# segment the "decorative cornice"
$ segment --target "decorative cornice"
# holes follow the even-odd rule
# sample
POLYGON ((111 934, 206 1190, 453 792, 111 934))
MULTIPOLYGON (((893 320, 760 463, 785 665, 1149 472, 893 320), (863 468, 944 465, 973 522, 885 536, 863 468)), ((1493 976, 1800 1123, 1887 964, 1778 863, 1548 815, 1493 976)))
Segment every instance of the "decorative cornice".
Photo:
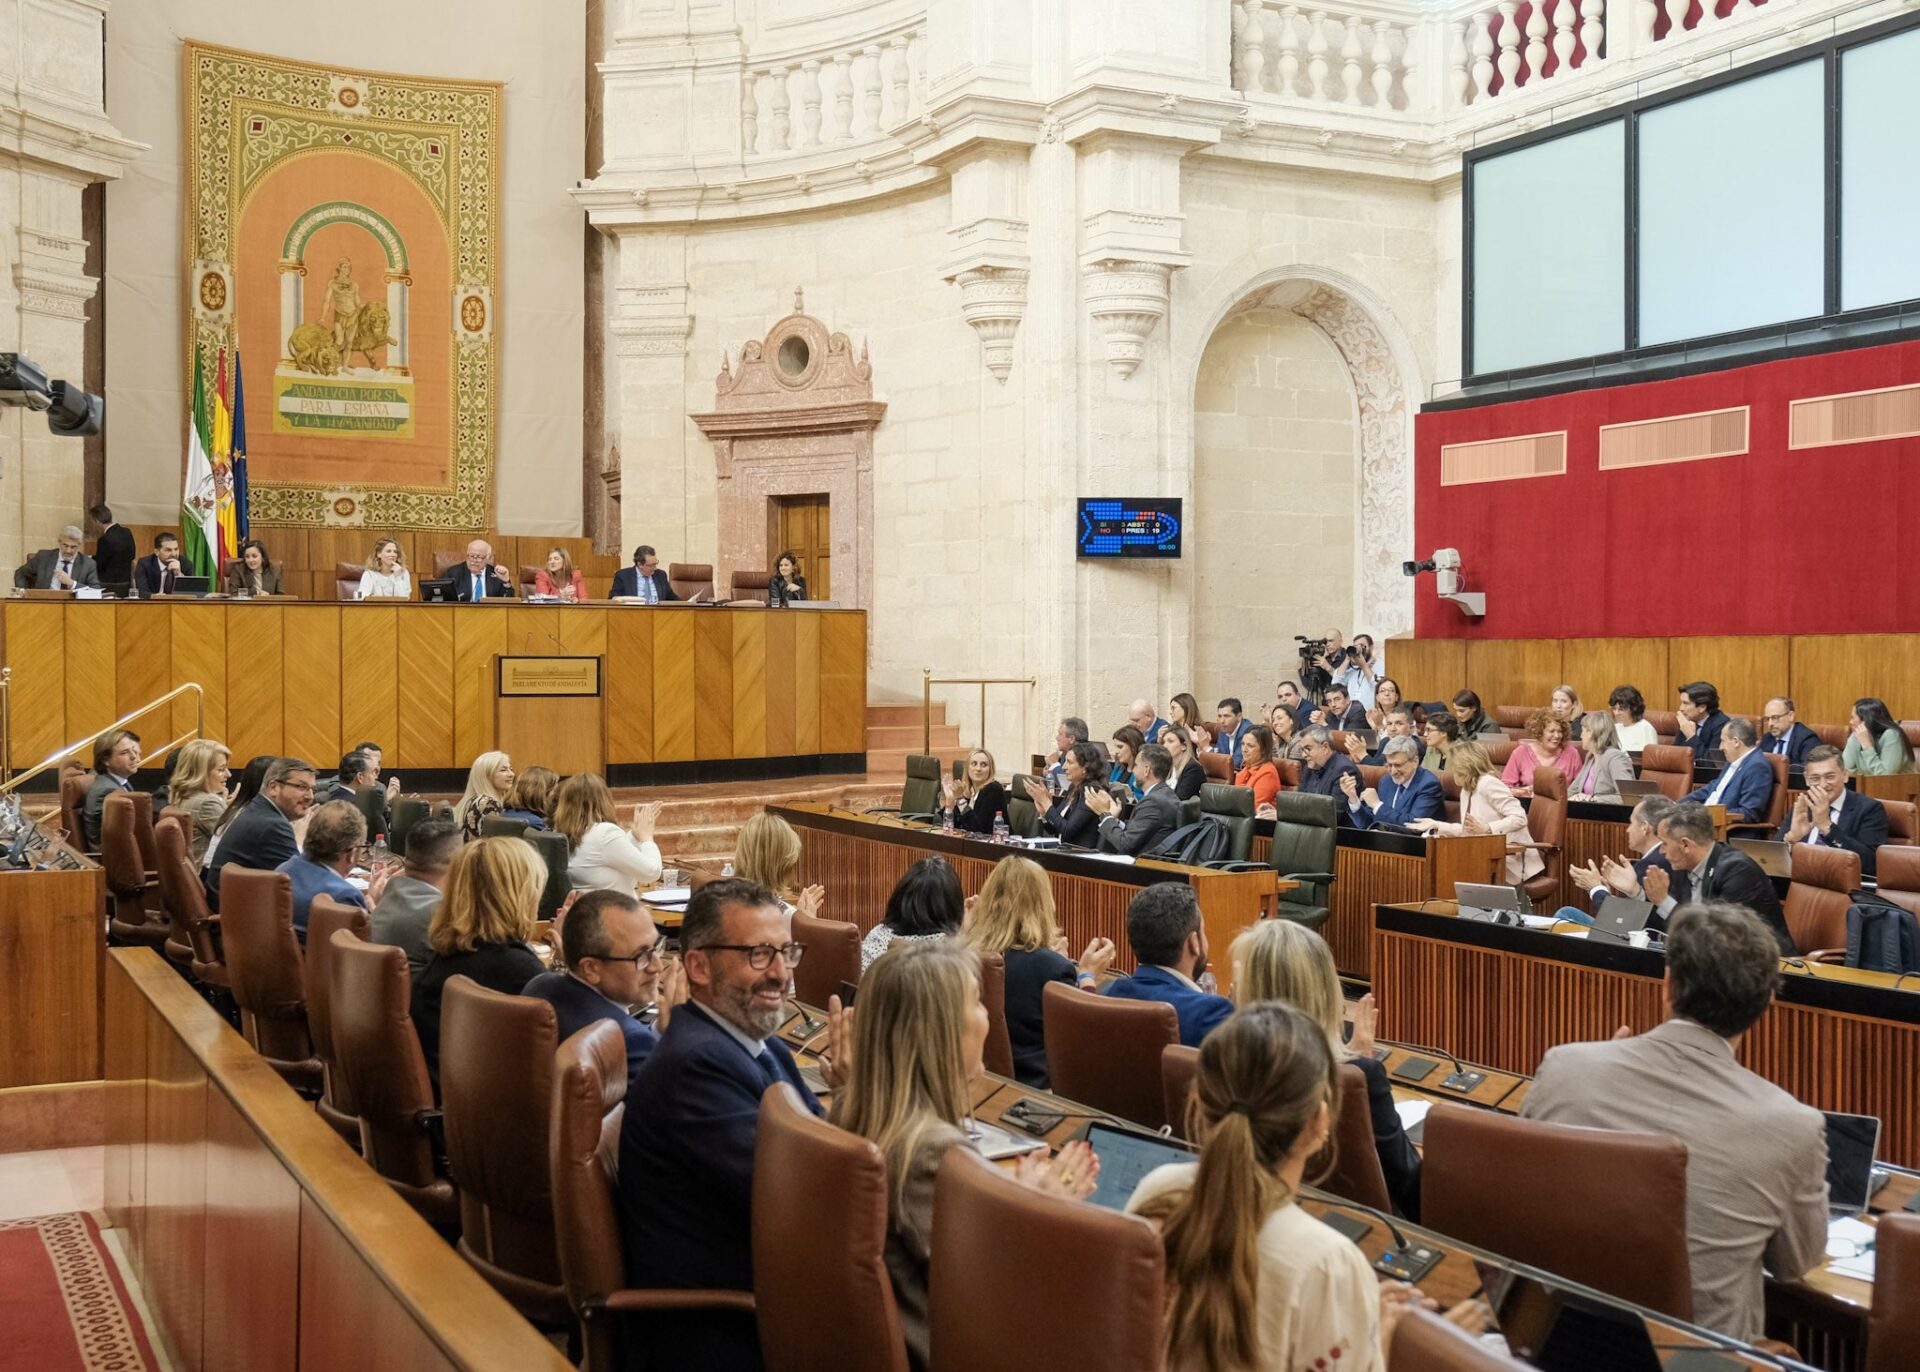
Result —
POLYGON ((97 290, 98 279, 89 276, 51 271, 17 262, 12 274, 22 311, 58 319, 85 320, 86 306, 97 290))
POLYGON ((0 154, 10 154, 77 177, 83 183, 118 178, 131 162, 150 147, 124 138, 103 118, 96 123, 82 123, 70 118, 54 118, 36 109, 0 109, 0 154))
POLYGON ((1089 315, 1100 327, 1105 340, 1108 361, 1123 379, 1131 376, 1143 361, 1146 342, 1168 310, 1171 268, 1167 264, 1107 259, 1085 265, 1083 290, 1089 315))
POLYGON ((659 357, 684 357, 694 321, 690 315, 654 318, 616 318, 608 323, 608 333, 614 339, 615 355, 626 358, 659 357))
POLYGON ((661 173, 611 171, 570 191, 575 201, 601 231, 616 235, 626 230, 698 223, 735 221, 800 213, 890 195, 942 179, 939 168, 918 165, 908 151, 890 142, 873 142, 804 158, 785 158, 741 168, 741 175, 718 180, 666 181, 661 173))
POLYGON ((773 434, 816 434, 876 429, 886 413, 888 403, 881 401, 855 401, 829 405, 796 406, 753 411, 721 411, 697 413, 689 416, 705 435, 714 439, 752 438, 773 434))

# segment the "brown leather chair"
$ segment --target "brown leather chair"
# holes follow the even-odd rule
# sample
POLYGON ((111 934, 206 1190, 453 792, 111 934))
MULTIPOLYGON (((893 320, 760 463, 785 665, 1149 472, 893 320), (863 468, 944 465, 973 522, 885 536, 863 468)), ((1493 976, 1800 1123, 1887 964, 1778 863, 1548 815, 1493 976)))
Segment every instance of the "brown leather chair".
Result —
POLYGON ((1851 735, 1851 731, 1846 725, 1832 725, 1812 724, 1808 726, 1819 739, 1821 743, 1843 749, 1851 735))
POLYGON ((1827 961, 1843 961, 1847 942, 1847 918, 1852 892, 1860 887, 1862 871, 1860 855, 1843 849, 1801 844, 1793 849, 1792 877, 1783 901, 1784 919, 1798 949, 1805 956, 1827 961))
MULTIPOLYGON (((100 859, 111 904, 108 928, 114 942, 166 950, 170 928, 165 918, 151 915, 147 906, 160 903, 158 884, 143 864, 134 827, 136 805, 151 802, 148 795, 120 792, 106 796, 102 812, 100 859)), ((176 955, 175 962, 185 965, 176 955)))
POLYGON ((936 1183, 931 1259, 929 1372, 1030 1372, 1035 1368, 1097 1368, 1104 1372, 1160 1372, 1163 1354, 1164 1266, 1159 1234, 1140 1217, 1050 1196, 1017 1182, 967 1148, 949 1149, 936 1183))
POLYGON ((985 1070, 1012 1079, 1015 1071, 1005 1011, 1006 966, 1004 956, 998 952, 979 953, 980 969, 980 999, 987 1011, 989 1027, 983 1058, 985 1070))
POLYGON ((242 1029, 247 1041, 296 1089, 313 1098, 321 1092, 322 1067, 313 1050, 306 1014, 302 950, 293 928, 290 879, 284 874, 229 865, 222 869, 220 918, 223 950, 234 998, 240 1009, 242 1029))
POLYGON ((343 929, 363 940, 370 939, 370 917, 364 908, 342 904, 324 895, 316 895, 310 905, 305 953, 305 982, 309 1033, 322 1068, 322 1096, 316 1104, 317 1112, 350 1143, 358 1146, 361 1136, 357 1108, 348 1085, 340 1075, 331 1032, 331 964, 333 953, 332 934, 343 929))
POLYGON ((220 944, 218 919, 208 909, 199 875, 191 858, 185 822, 175 820, 157 825, 158 875, 162 897, 170 918, 168 957, 179 962, 173 944, 184 944, 187 950, 187 966, 196 980, 211 986, 228 987, 230 980, 220 944))
POLYGON ((828 996, 838 994, 842 984, 857 984, 860 978, 860 929, 852 923, 810 917, 796 911, 791 920, 791 938, 805 949, 805 955, 799 965, 793 969, 793 995, 804 1004, 825 1009, 828 996))
POLYGON ((763 603, 767 597, 770 574, 764 571, 736 571, 729 575, 729 600, 763 603))
POLYGON ((1693 776, 1693 755, 1691 749, 1675 745, 1653 745, 1643 750, 1640 757, 1639 780, 1655 783, 1668 798, 1678 800, 1694 789, 1693 776))
POLYGON ((446 983, 442 1007, 440 1085, 451 1177, 460 1194, 461 1227, 460 1252, 511 1304, 530 1320, 553 1327, 571 1327, 573 1316, 562 1285, 550 1181, 549 1135, 558 1026, 553 1006, 544 1000, 494 992, 461 975, 446 983))
POLYGON ((1888 844, 1910 846, 1920 845, 1920 807, 1910 802, 1884 799, 1881 803, 1886 813, 1888 822, 1888 844))
POLYGON ((335 571, 336 589, 336 600, 340 602, 350 602, 356 599, 360 582, 365 573, 365 567, 361 564, 341 561, 336 563, 335 571))
POLYGON ((1357 1066, 1343 1062, 1338 1069, 1340 1092, 1337 1117, 1328 1148, 1308 1164, 1307 1177, 1321 1177, 1313 1184, 1329 1192, 1386 1213, 1392 1213, 1392 1202, 1375 1145, 1365 1077, 1357 1066))
POLYGON ((1878 849, 1876 855, 1876 889, 1878 894, 1920 916, 1920 848, 1888 844, 1878 849))
POLYGON ((1507 1372, 1514 1369, 1525 1369, 1528 1365, 1508 1356, 1491 1350, 1461 1329, 1432 1312, 1411 1306, 1400 1318, 1394 1330, 1386 1361, 1387 1372, 1507 1372))
POLYGON ((1089 994, 1060 983, 1048 983, 1043 993, 1043 1024, 1051 1088, 1060 1095, 1154 1130, 1167 1123, 1161 1064, 1162 1048, 1179 1042, 1179 1027, 1174 1007, 1161 1002, 1125 1000, 1089 994))
POLYGON ((1488 737, 1476 740, 1487 754, 1497 773, 1502 772, 1515 750, 1520 746, 1520 740, 1512 738, 1498 739, 1488 737))
POLYGON ((1660 740, 1665 743, 1670 743, 1678 737, 1678 711, 1649 709, 1643 713, 1643 719, 1653 725, 1660 740))
POLYGON ((441 1115, 434 1105, 431 1083, 410 1013, 411 978, 403 949, 367 943, 344 927, 330 935, 328 956, 330 1032, 338 1077, 358 1111, 360 1148, 367 1161, 418 1214, 450 1236, 458 1232, 459 1208, 454 1186, 440 1171, 431 1130, 441 1115))
POLYGON ((1538 909, 1557 905, 1565 858, 1564 839, 1567 811, 1567 784, 1565 775, 1550 765, 1536 771, 1533 778, 1533 795, 1527 806, 1528 835, 1544 862, 1542 870, 1525 882, 1526 893, 1538 909))
POLYGON ((1898 724, 1911 749, 1920 750, 1920 720, 1899 720, 1898 724))
POLYGON ((712 564, 684 564, 675 563, 667 565, 666 571, 669 585, 676 596, 682 600, 690 600, 697 593, 701 594, 703 600, 712 600, 714 595, 714 573, 712 564))
POLYGON ((1174 1137, 1190 1142, 1187 1127, 1188 1107, 1198 1066, 1199 1050, 1176 1043, 1165 1046, 1161 1053, 1161 1074, 1166 1121, 1174 1137))
POLYGON ((1788 783, 1788 759, 1778 754, 1764 754, 1764 758, 1773 773, 1772 787, 1766 808, 1760 814, 1741 821, 1729 823, 1729 834, 1757 838, 1771 838, 1784 821, 1791 798, 1788 783))
POLYGON ((1298 790, 1301 771, 1301 764, 1297 759, 1283 758, 1276 761, 1276 768, 1280 777, 1282 790, 1298 790))
MULTIPOLYGON (((168 930, 163 950, 170 963, 183 972, 191 967, 193 955, 188 911, 178 896, 175 885, 176 878, 164 856, 158 860, 152 876, 158 890, 162 909, 167 918, 168 930)), ((166 834, 184 853, 187 849, 185 834, 189 821, 170 807, 162 813, 155 827, 157 835, 166 834)), ((156 847, 161 842, 157 836, 156 847)))
POLYGON ((525 564, 519 564, 518 569, 518 593, 523 599, 535 593, 539 573, 545 567, 525 564))
POLYGON ((1197 754, 1207 781, 1231 784, 1235 775, 1230 754, 1225 753, 1209 751, 1197 754))
POLYGON ((463 550, 455 552, 437 552, 433 553, 434 579, 443 578, 465 562, 465 554, 463 550))
MULTIPOLYGON (((150 882, 154 880, 158 865, 157 847, 154 836, 153 795, 144 791, 136 790, 127 794, 134 801, 133 828, 142 866, 150 882)), ((156 896, 149 904, 150 911, 161 912, 155 887, 156 896)))
POLYGON ((63 768, 60 775, 60 822, 67 835, 67 841, 75 850, 92 854, 95 850, 87 844, 83 820, 83 809, 86 795, 96 775, 90 771, 69 772, 63 768))
POLYGON ((828 1124, 807 1110, 789 1085, 777 1084, 762 1096, 755 1144, 751 1211, 754 1285, 760 1340, 766 1372, 907 1372, 908 1364, 897 1304, 885 1259, 889 1227, 889 1188, 885 1161, 872 1142, 828 1124))
POLYGON ((1526 725, 1537 707, 1531 706, 1496 705, 1491 712, 1492 719, 1504 729, 1509 731, 1509 738, 1517 738, 1523 736, 1526 725))
POLYGON ((1920 1288, 1920 1216, 1886 1215, 1878 1221, 1876 1241, 1874 1295, 1869 1320, 1864 1372, 1920 1372, 1920 1304, 1913 1296, 1920 1288))
POLYGON ((1434 1231, 1560 1275, 1683 1320, 1693 1315, 1686 1231, 1674 1218, 1685 1213, 1687 1148, 1669 1136, 1562 1126, 1443 1103, 1434 1105, 1425 1122, 1421 1192, 1422 1224, 1434 1231))
POLYGON ((697 1309, 754 1312, 752 1293, 726 1290, 628 1289, 613 1180, 627 1081, 625 1043, 617 1024, 599 1020, 560 1044, 554 1056, 548 1158, 559 1263, 567 1302, 578 1320, 584 1352, 583 1372, 617 1372, 622 1367, 620 1322, 606 1317, 616 1313, 697 1309))

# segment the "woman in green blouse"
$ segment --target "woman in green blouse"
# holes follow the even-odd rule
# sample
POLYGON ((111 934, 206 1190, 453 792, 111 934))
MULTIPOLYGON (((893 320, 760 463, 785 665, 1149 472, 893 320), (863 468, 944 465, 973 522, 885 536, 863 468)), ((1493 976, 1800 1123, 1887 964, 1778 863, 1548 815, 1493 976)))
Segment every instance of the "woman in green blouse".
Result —
POLYGON ((1866 775, 1883 775, 1915 771, 1914 754, 1903 732, 1882 700, 1869 697, 1856 700, 1849 723, 1851 733, 1844 750, 1844 765, 1849 772, 1866 775))

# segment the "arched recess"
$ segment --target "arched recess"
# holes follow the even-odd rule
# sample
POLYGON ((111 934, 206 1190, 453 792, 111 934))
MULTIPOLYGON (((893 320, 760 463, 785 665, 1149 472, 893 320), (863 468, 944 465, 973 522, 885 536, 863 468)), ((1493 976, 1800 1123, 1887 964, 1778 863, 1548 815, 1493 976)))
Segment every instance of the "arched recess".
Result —
POLYGON ((305 258, 308 243, 320 229, 336 223, 349 223, 364 230, 378 242, 385 259, 384 281, 390 325, 397 343, 384 370, 397 376, 409 373, 410 294, 413 281, 404 239, 387 218, 364 205, 348 201, 332 201, 312 207, 293 222, 286 234, 278 267, 281 281, 281 338, 286 341, 304 321, 304 298, 299 282, 309 274, 305 258))

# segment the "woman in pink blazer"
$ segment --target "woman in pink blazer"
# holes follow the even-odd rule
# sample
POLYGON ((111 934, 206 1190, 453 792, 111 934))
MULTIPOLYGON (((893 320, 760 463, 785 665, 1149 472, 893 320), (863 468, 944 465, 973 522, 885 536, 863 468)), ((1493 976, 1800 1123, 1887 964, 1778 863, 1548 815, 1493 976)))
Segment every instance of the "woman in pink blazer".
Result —
POLYGON ((1550 766, 1559 769, 1570 785, 1580 771, 1583 759, 1580 749, 1571 744, 1571 727, 1566 719, 1550 709, 1543 708, 1534 712, 1528 719, 1525 737, 1512 752, 1501 778, 1516 796, 1531 796, 1533 774, 1540 768, 1550 766))
POLYGON ((564 549, 555 548, 550 551, 545 568, 536 573, 535 595, 555 596, 564 601, 572 602, 587 599, 582 573, 572 565, 570 557, 564 549))
MULTIPOLYGON (((1474 741, 1460 740, 1449 749, 1447 766, 1460 790, 1461 821, 1457 823, 1428 819, 1413 819, 1409 826, 1447 836, 1498 834, 1525 841, 1528 835, 1527 814, 1509 787, 1495 774, 1486 750, 1474 741)), ((1506 861, 1506 880, 1514 884, 1525 880, 1541 871, 1545 863, 1538 851, 1530 848, 1510 849, 1506 861)))

